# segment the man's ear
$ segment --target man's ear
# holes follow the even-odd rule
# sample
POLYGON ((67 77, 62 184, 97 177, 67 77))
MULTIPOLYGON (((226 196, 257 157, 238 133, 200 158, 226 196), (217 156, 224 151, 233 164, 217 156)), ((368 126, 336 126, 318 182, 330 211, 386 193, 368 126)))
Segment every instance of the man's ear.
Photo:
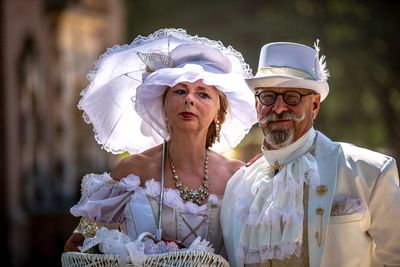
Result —
POLYGON ((315 120, 319 112, 320 108, 320 101, 321 97, 320 94, 316 94, 313 99, 312 112, 313 119, 315 120))

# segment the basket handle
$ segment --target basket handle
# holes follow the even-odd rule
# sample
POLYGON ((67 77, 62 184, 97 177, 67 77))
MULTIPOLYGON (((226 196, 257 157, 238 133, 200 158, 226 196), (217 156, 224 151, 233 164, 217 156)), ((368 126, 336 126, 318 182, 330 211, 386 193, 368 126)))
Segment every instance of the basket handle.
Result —
POLYGON ((137 240, 141 241, 146 237, 148 237, 154 240, 156 240, 157 239, 155 235, 154 235, 149 232, 145 232, 141 233, 138 237, 137 240))

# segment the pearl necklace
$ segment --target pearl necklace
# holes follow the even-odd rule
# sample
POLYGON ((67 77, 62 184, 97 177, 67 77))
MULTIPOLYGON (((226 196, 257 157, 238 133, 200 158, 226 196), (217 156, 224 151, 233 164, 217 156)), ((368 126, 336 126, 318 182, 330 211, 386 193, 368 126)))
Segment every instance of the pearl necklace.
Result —
POLYGON ((182 181, 177 174, 175 168, 172 158, 168 149, 168 154, 170 161, 170 165, 172 173, 173 178, 175 181, 175 185, 179 192, 182 199, 186 201, 190 201, 194 203, 201 204, 201 202, 209 196, 208 187, 208 154, 206 149, 206 152, 204 164, 204 181, 201 186, 197 189, 191 189, 182 183, 182 181))

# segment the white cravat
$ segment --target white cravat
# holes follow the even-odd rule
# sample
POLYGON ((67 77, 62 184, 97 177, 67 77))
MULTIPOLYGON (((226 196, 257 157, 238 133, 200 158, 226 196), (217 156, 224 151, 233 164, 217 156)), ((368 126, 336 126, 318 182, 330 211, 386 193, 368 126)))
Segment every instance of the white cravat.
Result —
POLYGON ((314 146, 314 140, 316 140, 316 132, 312 127, 308 132, 294 143, 280 150, 267 150, 263 147, 264 161, 258 165, 250 172, 254 177, 249 179, 251 195, 245 196, 254 199, 247 208, 240 239, 240 253, 244 263, 259 263, 271 259, 284 259, 295 255, 299 256, 302 243, 303 221, 304 216, 303 197, 304 182, 308 184, 311 188, 315 188, 319 183, 318 166, 313 156, 310 152, 314 146), (275 176, 273 164, 283 166, 275 176))

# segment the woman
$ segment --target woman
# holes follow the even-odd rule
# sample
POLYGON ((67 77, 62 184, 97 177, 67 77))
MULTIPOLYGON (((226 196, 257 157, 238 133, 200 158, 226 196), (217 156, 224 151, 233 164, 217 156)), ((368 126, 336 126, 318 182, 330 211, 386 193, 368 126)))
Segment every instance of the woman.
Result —
POLYGON ((229 159, 216 152, 236 146, 256 121, 253 95, 244 82, 251 72, 241 55, 231 47, 227 48, 220 43, 196 36, 187 35, 184 30, 162 29, 147 37, 138 37, 130 46, 116 47, 101 57, 91 77, 91 83, 82 95, 79 107, 85 111, 85 118, 94 124, 97 139, 106 150, 113 152, 127 151, 135 153, 120 161, 112 172, 99 175, 90 174, 83 178, 82 199, 71 210, 72 215, 84 217, 80 224, 65 245, 65 251, 77 251, 77 246, 100 226, 119 227, 134 241, 142 232, 161 233, 163 239, 179 241, 187 248, 197 236, 210 241, 216 253, 224 254, 224 250, 219 219, 220 202, 228 179, 243 165, 242 161, 229 159), (118 101, 127 101, 121 90, 133 91, 137 85, 136 94, 133 93, 135 111, 130 114, 118 101), (120 117, 117 110, 122 110, 120 117), (110 123, 113 119, 118 123, 110 123))

